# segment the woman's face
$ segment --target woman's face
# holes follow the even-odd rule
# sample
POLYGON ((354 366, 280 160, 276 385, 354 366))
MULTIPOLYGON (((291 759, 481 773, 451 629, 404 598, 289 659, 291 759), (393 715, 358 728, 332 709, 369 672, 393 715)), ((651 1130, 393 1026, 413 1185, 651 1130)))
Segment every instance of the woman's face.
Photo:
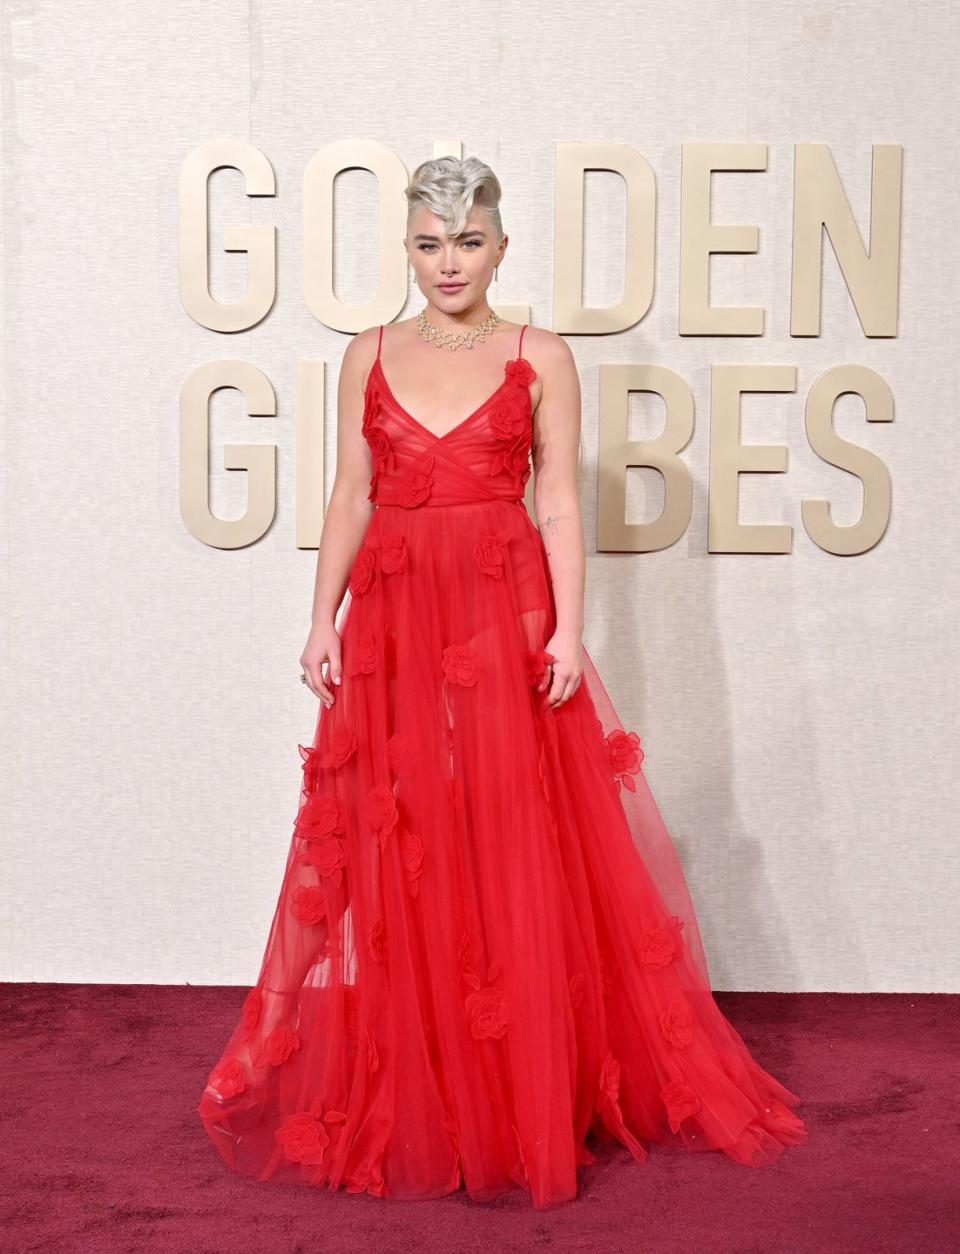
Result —
POLYGON ((442 220, 421 204, 412 216, 405 245, 415 273, 416 282, 430 305, 442 314, 461 316, 478 307, 487 309, 486 291, 491 281, 494 269, 506 251, 507 237, 497 241, 488 216, 482 208, 473 207, 460 237, 452 238, 447 235, 442 220))

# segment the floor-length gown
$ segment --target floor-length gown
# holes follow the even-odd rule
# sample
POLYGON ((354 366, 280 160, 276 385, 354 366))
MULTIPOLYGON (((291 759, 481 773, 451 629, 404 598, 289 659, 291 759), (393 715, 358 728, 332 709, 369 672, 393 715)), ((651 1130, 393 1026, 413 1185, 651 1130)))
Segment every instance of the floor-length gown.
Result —
POLYGON ((581 682, 571 698, 552 709, 539 688, 556 619, 545 548, 523 504, 532 433, 530 385, 537 373, 522 355, 523 330, 500 385, 472 414, 439 436, 396 402, 377 354, 367 380, 362 429, 372 453, 374 510, 353 565, 341 627, 343 676, 330 709, 321 705, 312 746, 299 746, 302 784, 287 863, 260 971, 198 1105, 203 1126, 230 1168, 261 1180, 284 1180, 404 1199, 438 1197, 462 1186, 477 1201, 524 1187, 537 1210, 575 1197, 577 1168, 595 1162, 585 1138, 615 1138, 642 1162, 649 1143, 723 1152, 745 1166, 764 1166, 807 1137, 796 1096, 758 1065, 713 998, 693 908, 675 851, 645 780, 638 734, 624 729, 585 649, 581 682))

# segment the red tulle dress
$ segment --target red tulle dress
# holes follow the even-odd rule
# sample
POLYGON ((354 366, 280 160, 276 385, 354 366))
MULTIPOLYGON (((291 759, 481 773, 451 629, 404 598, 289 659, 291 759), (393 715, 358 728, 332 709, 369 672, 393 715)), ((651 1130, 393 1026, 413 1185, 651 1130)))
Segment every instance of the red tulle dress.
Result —
POLYGON ((372 453, 374 511, 352 568, 341 628, 343 675, 330 709, 321 705, 312 746, 299 746, 302 786, 283 880, 259 975, 198 1105, 202 1125, 230 1168, 261 1181, 287 1181, 399 1199, 432 1198, 463 1187, 477 1201, 525 1188, 537 1210, 575 1197, 578 1169, 595 1161, 586 1140, 614 1138, 642 1163, 649 1144, 724 1152, 739 1164, 761 1167, 807 1137, 796 1096, 758 1065, 713 998, 693 907, 675 851, 644 777, 639 736, 624 729, 585 649, 581 682, 572 697, 552 709, 540 689, 555 612, 545 548, 523 504, 532 434, 530 385, 537 373, 521 353, 524 332, 494 394, 454 428, 438 436, 398 405, 377 356, 367 380, 362 428, 372 453))

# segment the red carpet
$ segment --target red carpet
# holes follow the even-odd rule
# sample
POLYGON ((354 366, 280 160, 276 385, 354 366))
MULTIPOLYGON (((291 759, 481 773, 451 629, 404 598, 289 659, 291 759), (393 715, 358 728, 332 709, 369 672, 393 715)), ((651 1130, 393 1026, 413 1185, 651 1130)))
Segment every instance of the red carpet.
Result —
POLYGON ((536 1215, 521 1191, 483 1206, 460 1193, 432 1202, 405 1202, 247 1181, 228 1172, 204 1134, 194 1110, 211 1064, 238 1012, 245 988, 28 984, 0 984, 0 1189, 3 1250, 21 1251, 306 1252, 432 1251, 588 1251, 594 1254, 800 1254, 842 1251, 846 1254, 939 1254, 960 1249, 957 1165, 960 1160, 960 1099, 956 1086, 960 1050, 960 998, 945 995, 717 994, 718 1002, 759 1060, 801 1097, 810 1139, 767 1170, 740 1167, 725 1157, 654 1148, 643 1166, 616 1144, 590 1142, 599 1162, 581 1170, 579 1199, 536 1215))

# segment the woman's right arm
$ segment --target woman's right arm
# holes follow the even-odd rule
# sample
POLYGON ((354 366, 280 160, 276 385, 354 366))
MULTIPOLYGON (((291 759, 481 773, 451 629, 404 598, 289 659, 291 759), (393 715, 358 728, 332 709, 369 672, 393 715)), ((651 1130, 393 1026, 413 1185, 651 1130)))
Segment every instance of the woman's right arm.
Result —
POLYGON ((344 351, 338 382, 337 458, 335 480, 325 513, 319 546, 309 636, 299 661, 309 687, 329 709, 335 699, 329 681, 339 685, 341 673, 340 639, 334 624, 337 611, 347 588, 350 571, 375 507, 368 499, 372 469, 370 451, 361 430, 364 401, 363 381, 374 354, 372 340, 379 332, 374 326, 356 335, 344 351), (326 662, 329 666, 325 683, 321 669, 326 662))

